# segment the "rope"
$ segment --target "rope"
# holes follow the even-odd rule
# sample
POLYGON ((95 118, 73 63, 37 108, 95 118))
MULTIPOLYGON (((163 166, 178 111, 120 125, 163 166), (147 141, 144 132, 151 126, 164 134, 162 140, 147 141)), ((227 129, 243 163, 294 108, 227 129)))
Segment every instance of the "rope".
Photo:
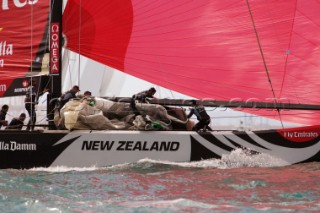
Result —
POLYGON ((79 24, 78 39, 78 48, 79 52, 78 55, 79 59, 78 66, 78 85, 80 88, 80 70, 81 60, 80 62, 81 58, 80 56, 81 52, 81 46, 80 42, 81 38, 81 34, 82 18, 82 0, 80 0, 79 13, 79 24))
MULTIPOLYGON (((30 32, 31 47, 30 58, 30 71, 32 74, 33 70, 33 31, 34 25, 33 20, 34 16, 33 11, 33 4, 30 5, 31 20, 30 25, 31 23, 30 32)), ((30 117, 30 124, 34 125, 32 120, 33 116, 33 111, 35 106, 32 104, 31 105, 31 114, 29 115, 30 117)), ((30 79, 31 85, 29 85, 30 93, 31 103, 32 101, 32 83, 33 77, 31 74, 31 81, 30 79)))
MULTIPOLYGON (((250 16, 257 40, 257 41, 261 55, 265 69, 268 79, 268 81, 270 85, 274 99, 275 104, 277 104, 278 103, 276 97, 275 93, 271 80, 267 65, 265 59, 261 45, 260 41, 256 27, 253 17, 249 2, 249 0, 246 0, 247 5, 250 16)), ((281 116, 279 107, 277 109, 278 113, 282 127, 283 129, 284 127, 281 116)))

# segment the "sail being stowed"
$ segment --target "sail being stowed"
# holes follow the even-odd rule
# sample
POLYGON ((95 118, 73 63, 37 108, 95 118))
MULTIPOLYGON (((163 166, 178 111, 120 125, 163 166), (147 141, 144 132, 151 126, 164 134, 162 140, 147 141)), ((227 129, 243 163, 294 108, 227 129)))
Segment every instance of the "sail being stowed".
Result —
POLYGON ((69 101, 61 110, 56 112, 54 120, 57 127, 61 129, 76 130, 156 130, 190 130, 192 127, 192 123, 186 119, 185 110, 178 108, 170 108, 155 104, 145 104, 141 103, 135 105, 139 113, 138 116, 128 103, 111 101, 101 98, 89 99, 83 98, 85 99, 73 100, 69 101))

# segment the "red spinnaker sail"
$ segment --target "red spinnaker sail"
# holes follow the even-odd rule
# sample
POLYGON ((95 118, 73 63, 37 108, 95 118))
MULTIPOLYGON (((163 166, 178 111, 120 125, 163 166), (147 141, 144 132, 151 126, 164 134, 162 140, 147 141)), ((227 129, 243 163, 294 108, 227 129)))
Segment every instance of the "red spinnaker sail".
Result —
MULTIPOLYGON (((194 1, 186 0, 165 0, 157 1, 135 0, 99 0, 91 1, 69 0, 64 13, 64 32, 66 36, 68 48, 92 59, 137 77, 167 88, 201 99, 210 98, 221 100, 232 100, 272 102, 275 98, 283 102, 316 104, 320 104, 320 11, 320 2, 316 0, 288 0, 284 1, 272 0, 265 1, 259 0, 233 0, 223 1, 201 0, 194 1)), ((320 114, 316 112, 305 111, 301 112, 290 111, 281 113, 284 120, 307 124, 314 124, 319 123, 320 114)), ((275 112, 261 111, 253 111, 254 114, 271 115, 279 115, 275 112)))
MULTIPOLYGON (((49 7, 50 1, 46 0, 47 1, 2 1, 0 8, 0 97, 5 95, 11 86, 12 82, 17 78, 25 77, 26 73, 32 71, 32 64, 38 63, 41 64, 42 57, 39 53, 41 49, 46 48, 44 43, 46 43, 45 37, 47 33, 46 29, 49 13, 49 7)), ((27 85, 18 85, 21 88, 27 85)), ((10 91, 14 91, 13 87, 10 91)))

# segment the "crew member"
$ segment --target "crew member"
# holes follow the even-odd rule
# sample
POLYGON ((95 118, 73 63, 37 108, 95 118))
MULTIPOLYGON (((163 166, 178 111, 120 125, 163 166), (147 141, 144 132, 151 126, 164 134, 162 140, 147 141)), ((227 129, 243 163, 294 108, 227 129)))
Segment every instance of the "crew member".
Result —
POLYGON ((4 119, 6 119, 6 115, 9 109, 9 106, 5 104, 5 105, 2 106, 0 113, 0 130, 2 126, 6 126, 8 125, 8 121, 6 120, 4 119))
POLYGON ((153 87, 152 87, 148 90, 146 90, 138 93, 132 96, 131 102, 130 105, 134 112, 136 116, 140 114, 137 109, 136 106, 136 102, 139 103, 148 103, 148 98, 155 98, 154 96, 156 92, 156 89, 153 87))
POLYGON ((86 97, 91 97, 92 95, 93 94, 89 91, 85 91, 83 95, 86 97))
POLYGON ((198 131, 202 129, 205 132, 208 128, 208 130, 212 131, 212 130, 209 126, 211 119, 209 115, 207 113, 205 109, 202 105, 197 104, 196 100, 191 100, 190 102, 192 109, 191 107, 190 112, 187 116, 188 120, 193 114, 197 117, 198 122, 199 121, 193 128, 194 131, 198 131))
POLYGON ((37 83, 36 79, 31 79, 31 81, 29 81, 29 86, 27 89, 25 100, 25 109, 27 110, 29 117, 29 121, 27 125, 27 131, 31 129, 32 131, 34 128, 34 126, 36 122, 36 117, 35 106, 37 102, 37 95, 36 91, 37 83))
POLYGON ((21 130, 24 124, 24 121, 26 117, 26 114, 25 113, 21 113, 19 117, 17 118, 13 118, 9 124, 6 128, 7 129, 16 129, 21 130))
POLYGON ((92 96, 92 93, 90 91, 86 91, 82 94, 77 95, 77 98, 81 98, 80 99, 84 98, 88 98, 92 96))
POLYGON ((71 90, 68 91, 61 96, 60 104, 59 108, 61 109, 68 101, 74 98, 76 98, 76 93, 78 93, 80 91, 79 86, 75 85, 76 86, 73 86, 71 90))

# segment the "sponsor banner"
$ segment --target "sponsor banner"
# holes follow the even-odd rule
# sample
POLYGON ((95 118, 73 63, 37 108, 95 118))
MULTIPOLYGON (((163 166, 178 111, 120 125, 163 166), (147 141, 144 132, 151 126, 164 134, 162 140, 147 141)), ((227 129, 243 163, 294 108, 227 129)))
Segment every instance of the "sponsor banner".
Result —
POLYGON ((309 127, 303 127, 287 129, 279 130, 278 131, 283 137, 290 141, 297 142, 307 142, 313 140, 317 138, 320 138, 320 126, 311 126, 309 127))
POLYGON ((104 166, 134 162, 143 159, 152 159, 157 160, 183 162, 190 161, 191 152, 190 133, 181 134, 174 132, 150 132, 128 131, 92 131, 90 134, 89 131, 81 131, 81 133, 73 132, 67 134, 63 133, 53 133, 27 132, 23 131, 17 132, 4 131, 0 136, 0 168, 26 168, 56 166, 80 167, 87 166, 104 166))
POLYGON ((36 71, 40 72, 41 70, 44 54, 49 49, 47 43, 47 26, 49 11, 49 1, 37 0, 14 1, 12 0, 2 0, 0 6, 0 87, 0 97, 8 95, 7 91, 16 78, 21 78, 25 77, 27 73, 36 71))
POLYGON ((191 152, 190 135, 188 134, 183 134, 183 135, 171 132, 156 132, 122 131, 98 132, 100 131, 93 131, 95 132, 78 134, 71 133, 54 145, 56 146, 61 145, 66 142, 75 139, 75 140, 55 161, 52 165, 85 166, 90 166, 94 165, 99 166, 104 166, 124 163, 133 162, 143 159, 149 159, 169 161, 190 161, 191 152))
POLYGON ((31 143, 18 143, 15 141, 11 141, 9 142, 0 142, 0 151, 36 151, 37 149, 37 144, 31 143))
MULTIPOLYGON (((13 96, 18 96, 25 95, 27 91, 31 77, 24 77, 22 78, 16 78, 13 80, 12 80, 10 84, 0 84, 0 91, 4 91, 4 95, 2 96, 8 96, 6 97, 13 96)), ((35 79, 37 83, 36 88, 37 86, 36 90, 40 92, 43 91, 44 88, 48 86, 48 83, 50 79, 49 76, 35 76, 31 78, 35 79)))
POLYGON ((60 72, 60 64, 59 60, 60 56, 60 39, 59 34, 60 36, 60 30, 59 23, 51 23, 50 30, 51 34, 50 35, 50 73, 53 74, 59 74, 60 72))
POLYGON ((180 144, 180 142, 176 141, 132 141, 134 140, 126 141, 127 140, 119 141, 98 141, 94 140, 96 141, 83 141, 82 144, 81 150, 85 150, 98 151, 104 150, 108 151, 112 150, 117 151, 162 151, 166 152, 167 151, 175 151, 179 150, 180 144))

